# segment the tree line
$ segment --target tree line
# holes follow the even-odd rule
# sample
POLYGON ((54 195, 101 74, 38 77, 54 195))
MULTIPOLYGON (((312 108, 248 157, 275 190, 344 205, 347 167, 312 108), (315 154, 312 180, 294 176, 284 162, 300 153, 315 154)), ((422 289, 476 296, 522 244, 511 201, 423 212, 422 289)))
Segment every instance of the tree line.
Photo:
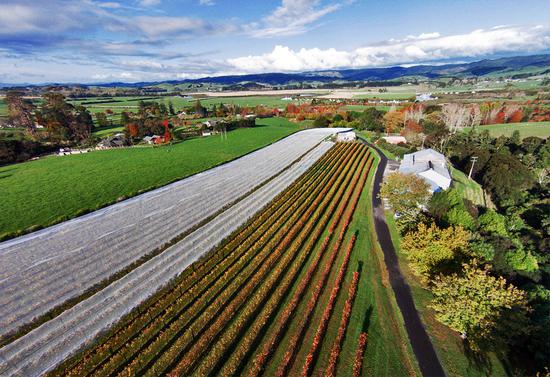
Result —
POLYGON ((444 151, 455 166, 467 173, 471 165, 471 157, 478 156, 472 176, 489 194, 495 205, 494 209, 478 206, 466 199, 454 188, 431 195, 426 182, 416 176, 397 173, 391 174, 383 184, 381 196, 387 199, 395 212, 399 214, 396 222, 402 235, 401 250, 406 256, 411 270, 433 295, 431 306, 438 320, 460 334, 468 348, 481 357, 490 350, 506 356, 513 366, 530 374, 544 371, 544 367, 550 365, 550 349, 546 346, 550 335, 550 211, 548 170, 550 166, 550 141, 534 137, 521 140, 517 132, 511 137, 491 138, 487 132, 457 133, 448 139, 444 151))

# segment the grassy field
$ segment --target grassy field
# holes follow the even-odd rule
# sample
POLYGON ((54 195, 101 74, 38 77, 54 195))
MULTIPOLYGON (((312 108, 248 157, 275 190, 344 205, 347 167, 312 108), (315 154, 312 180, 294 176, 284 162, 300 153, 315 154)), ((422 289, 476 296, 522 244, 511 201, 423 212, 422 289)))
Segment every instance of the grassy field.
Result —
POLYGON ((209 108, 214 105, 225 104, 233 104, 241 106, 254 107, 258 105, 262 105, 270 107, 284 106, 293 101, 284 101, 280 98, 284 96, 254 96, 232 97, 215 97, 193 98, 187 98, 179 96, 161 96, 157 97, 112 97, 112 101, 100 97, 71 101, 74 104, 81 104, 86 107, 92 112, 104 111, 109 108, 115 112, 121 112, 122 110, 131 111, 136 111, 140 100, 163 102, 167 105, 171 102, 176 110, 181 110, 186 107, 193 106, 198 98, 202 105, 209 108), (85 102, 102 102, 98 103, 88 104, 85 102))
POLYGON ((259 128, 239 129, 228 133, 226 141, 216 137, 192 139, 172 146, 152 147, 139 147, 93 152, 86 154, 60 157, 54 156, 24 163, 0 167, 0 190, 3 194, 0 204, 0 236, 34 227, 43 227, 107 205, 116 201, 166 184, 212 167, 267 145, 300 129, 300 125, 295 124, 283 119, 270 118, 259 121, 259 128))
MULTIPOLYGON (((479 126, 475 128, 479 131, 488 130, 492 137, 505 136, 511 136, 514 131, 518 130, 522 138, 533 136, 544 138, 550 137, 550 122, 525 122, 521 123, 517 123, 499 124, 479 126)), ((465 132, 471 131, 471 128, 466 128, 465 132)))
POLYGON ((416 307, 420 314, 421 318, 436 349, 439 358, 448 376, 455 377, 460 377, 465 376, 472 377, 507 376, 506 367, 498 357, 493 353, 486 355, 485 360, 475 359, 468 355, 463 346, 462 340, 458 334, 436 320, 434 311, 428 307, 433 297, 430 291, 424 288, 413 274, 408 265, 406 257, 400 248, 400 236, 397 230, 394 219, 390 212, 386 212, 386 219, 391 232, 394 245, 398 254, 400 267, 411 289, 416 307))
POLYGON ((4 100, 2 99, 0 99, 0 117, 8 116, 7 115, 7 106, 4 100))
POLYGON ((404 100, 412 98, 410 97, 415 97, 415 92, 404 92, 400 93, 396 92, 371 92, 373 93, 353 95, 353 98, 360 99, 371 99, 394 100, 404 100))
POLYGON ((467 175, 461 171, 451 166, 451 173, 454 186, 461 195, 462 197, 467 199, 476 205, 484 207, 494 208, 494 205, 491 201, 490 197, 484 194, 482 187, 476 182, 474 180, 468 179, 467 175))

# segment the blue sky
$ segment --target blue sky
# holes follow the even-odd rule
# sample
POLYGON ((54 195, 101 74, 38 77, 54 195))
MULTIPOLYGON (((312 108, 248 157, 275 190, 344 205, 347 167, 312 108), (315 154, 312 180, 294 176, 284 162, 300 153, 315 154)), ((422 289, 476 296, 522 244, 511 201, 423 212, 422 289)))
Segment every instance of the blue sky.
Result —
POLYGON ((207 0, 0 0, 0 82, 15 83, 137 81, 193 78, 210 75, 237 74, 281 71, 286 72, 343 68, 352 68, 469 60, 487 57, 548 52, 550 48, 550 13, 547 0, 452 0, 392 0, 376 1, 354 0, 281 0, 277 1, 207 0))

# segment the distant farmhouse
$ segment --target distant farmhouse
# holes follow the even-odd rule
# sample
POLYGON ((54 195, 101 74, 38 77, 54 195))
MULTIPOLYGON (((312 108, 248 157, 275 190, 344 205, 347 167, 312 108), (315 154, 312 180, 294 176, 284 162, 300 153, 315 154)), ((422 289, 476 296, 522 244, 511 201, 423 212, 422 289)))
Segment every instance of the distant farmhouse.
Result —
POLYGON ((117 133, 117 134, 110 136, 109 136, 102 140, 97 144, 96 149, 109 149, 114 148, 123 147, 128 145, 128 141, 123 133, 117 133))
POLYGON ((425 149, 414 153, 404 155, 404 157, 399 168, 399 172, 407 174, 414 174, 424 179, 430 186, 430 190, 432 193, 447 189, 450 187, 452 180, 448 169, 447 168, 446 160, 444 155, 432 149, 425 149))
POLYGON ((435 100, 438 98, 436 97, 432 97, 432 93, 417 93, 416 96, 415 100, 419 102, 429 101, 431 100, 435 100))

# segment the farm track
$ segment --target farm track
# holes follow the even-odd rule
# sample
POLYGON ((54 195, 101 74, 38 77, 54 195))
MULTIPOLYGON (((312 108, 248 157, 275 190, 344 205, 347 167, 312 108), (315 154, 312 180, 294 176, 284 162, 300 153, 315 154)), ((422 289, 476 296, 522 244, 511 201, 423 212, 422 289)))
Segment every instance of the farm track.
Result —
POLYGON ((262 183, 276 175, 334 131, 310 131, 298 133, 256 152, 211 170, 67 222, 21 237, 0 244, 0 336, 4 337, 69 301, 81 295, 137 262, 142 263, 144 257, 156 250, 170 245, 169 241, 183 233, 192 231, 203 220, 219 213, 262 183))
POLYGON ((169 373, 175 375, 211 375, 220 371, 224 375, 231 375, 250 362, 254 352, 254 347, 265 335, 266 326, 280 309, 282 300, 296 283, 296 278, 316 249, 322 234, 330 228, 332 233, 337 229, 333 222, 342 223, 353 214, 353 209, 349 210, 355 201, 359 178, 368 174, 367 149, 357 144, 337 144, 304 174, 247 223, 207 256, 190 267, 168 286, 140 306, 97 341, 94 346, 61 365, 52 375, 104 376, 125 375, 156 375, 169 373))
POLYGON ((286 171, 208 223, 165 251, 84 301, 65 311, 58 316, 4 347, 0 351, 0 373, 11 374, 34 375, 41 374, 53 368, 85 345, 91 342, 120 319, 129 314, 132 310, 181 273, 189 265, 197 260, 231 234, 281 192, 289 186, 332 147, 330 143, 323 143, 286 171))

